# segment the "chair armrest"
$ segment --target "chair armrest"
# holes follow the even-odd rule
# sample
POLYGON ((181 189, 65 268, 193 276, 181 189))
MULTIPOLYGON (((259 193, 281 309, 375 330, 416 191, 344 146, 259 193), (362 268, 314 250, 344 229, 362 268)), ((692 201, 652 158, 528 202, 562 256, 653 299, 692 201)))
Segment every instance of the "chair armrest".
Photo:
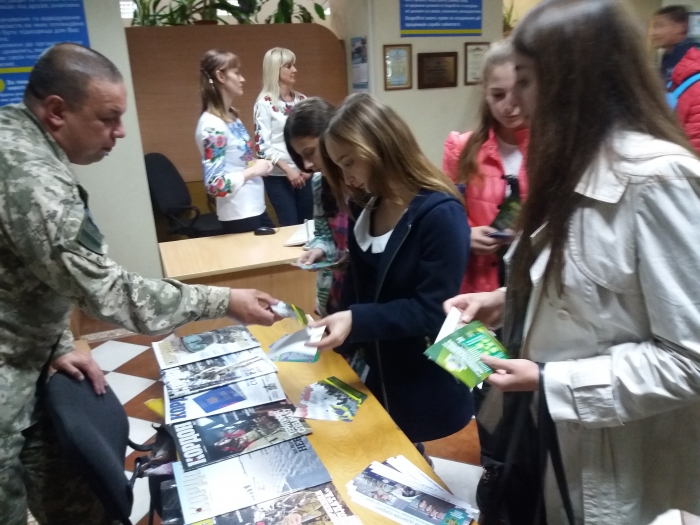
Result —
POLYGON ((188 206, 186 207, 179 208, 176 210, 168 210, 167 214, 169 218, 176 222, 181 228, 187 229, 192 227, 196 222, 199 218, 201 214, 200 210, 195 206, 188 206), (183 222, 180 218, 176 213, 179 213, 186 210, 190 210, 195 212, 195 216, 187 223, 183 222))
POLYGON ((130 440, 128 442, 128 446, 137 451, 142 452, 148 452, 152 451, 153 447, 153 444, 148 444, 140 445, 136 444, 130 440))
POLYGON ((135 483, 137 478, 143 477, 144 468, 148 463, 150 459, 146 456, 138 456, 134 461, 134 467, 132 475, 128 482, 128 486, 133 489, 135 483))

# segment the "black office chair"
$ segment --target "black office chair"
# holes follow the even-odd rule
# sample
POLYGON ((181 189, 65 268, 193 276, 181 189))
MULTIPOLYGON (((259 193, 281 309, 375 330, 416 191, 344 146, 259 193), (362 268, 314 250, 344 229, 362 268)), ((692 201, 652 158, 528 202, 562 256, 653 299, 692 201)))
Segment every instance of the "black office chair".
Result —
POLYGON ((167 157, 160 153, 150 153, 145 155, 145 164, 152 204, 161 213, 167 217, 171 233, 191 237, 203 237, 223 234, 222 226, 215 213, 202 214, 198 208, 192 205, 191 197, 185 183, 177 169, 167 157))
POLYGON ((133 486, 148 458, 142 457, 137 458, 131 479, 127 479, 124 472, 124 460, 128 446, 138 451, 149 452, 153 446, 135 444, 128 439, 129 423, 123 407, 109 386, 105 395, 96 395, 89 380, 77 381, 62 373, 55 373, 46 386, 47 406, 60 444, 69 460, 74 463, 88 481, 112 519, 118 520, 125 525, 131 525, 130 519, 133 503, 133 486))

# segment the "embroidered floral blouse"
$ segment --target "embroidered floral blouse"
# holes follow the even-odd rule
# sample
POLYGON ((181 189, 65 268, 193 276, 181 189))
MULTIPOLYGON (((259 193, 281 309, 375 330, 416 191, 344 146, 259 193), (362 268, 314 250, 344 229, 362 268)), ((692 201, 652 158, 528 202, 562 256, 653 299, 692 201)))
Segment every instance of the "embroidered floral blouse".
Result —
MULTIPOLYGON (((289 114, 297 102, 306 99, 304 95, 295 92, 293 101, 287 103, 281 99, 273 101, 271 97, 266 95, 259 97, 254 108, 255 134, 255 150, 258 158, 270 160, 275 163, 282 160, 294 168, 294 164, 286 148, 284 137, 284 127, 289 114)), ((284 172, 276 166, 270 175, 284 176, 284 172)))
POLYGON ((204 184, 208 194, 216 197, 218 220, 225 221, 242 219, 260 215, 265 211, 264 188, 262 178, 258 177, 245 181, 243 172, 255 158, 251 146, 249 134, 239 119, 229 123, 210 113, 204 112, 199 119, 195 136, 202 159, 204 184))

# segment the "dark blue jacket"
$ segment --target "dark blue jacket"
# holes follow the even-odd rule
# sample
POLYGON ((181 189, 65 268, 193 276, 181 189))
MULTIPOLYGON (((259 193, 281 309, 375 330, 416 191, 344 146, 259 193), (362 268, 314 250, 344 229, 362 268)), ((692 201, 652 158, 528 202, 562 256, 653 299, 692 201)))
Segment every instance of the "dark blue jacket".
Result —
MULTIPOLYGON (((450 195, 422 190, 413 200, 395 228, 381 257, 378 272, 363 259, 353 231, 355 222, 351 218, 348 229, 349 269, 344 282, 342 306, 352 312, 352 328, 347 343, 364 348, 370 371, 366 385, 383 403, 396 423, 413 442, 432 440, 447 436, 460 430, 470 421, 473 414, 473 402, 469 389, 423 355, 425 349, 433 343, 445 318, 442 306, 444 301, 458 294, 467 265, 470 241, 470 232, 463 204, 450 195), (359 298, 367 295, 361 286, 367 283, 376 283, 374 303, 360 303, 359 298)), ((360 209, 355 208, 352 215, 358 218, 360 209)))

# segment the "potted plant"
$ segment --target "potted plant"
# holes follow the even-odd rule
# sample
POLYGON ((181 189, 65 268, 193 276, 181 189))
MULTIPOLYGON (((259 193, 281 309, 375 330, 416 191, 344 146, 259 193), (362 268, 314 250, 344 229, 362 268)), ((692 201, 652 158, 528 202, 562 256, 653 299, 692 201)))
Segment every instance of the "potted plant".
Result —
POLYGON ((503 34, 504 38, 508 38, 513 30, 517 21, 515 18, 514 7, 514 0, 510 0, 510 5, 506 7, 506 3, 504 1, 503 8, 503 34))

